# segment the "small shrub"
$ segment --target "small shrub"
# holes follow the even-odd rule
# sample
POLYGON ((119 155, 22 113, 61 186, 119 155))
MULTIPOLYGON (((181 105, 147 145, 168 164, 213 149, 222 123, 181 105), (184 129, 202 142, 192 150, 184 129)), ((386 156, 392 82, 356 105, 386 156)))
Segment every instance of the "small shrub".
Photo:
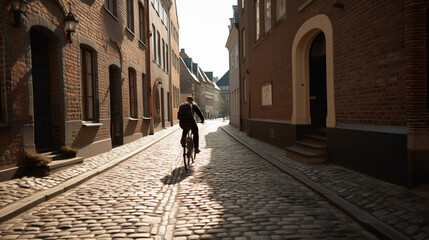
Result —
POLYGON ((65 146, 61 146, 60 152, 65 155, 68 156, 72 157, 76 157, 77 155, 78 149, 73 148, 71 147, 65 146))
POLYGON ((25 150, 25 158, 23 166, 24 168, 25 174, 28 175, 39 177, 45 176, 49 174, 49 169, 48 165, 53 160, 49 157, 42 155, 39 154, 33 150, 25 150))

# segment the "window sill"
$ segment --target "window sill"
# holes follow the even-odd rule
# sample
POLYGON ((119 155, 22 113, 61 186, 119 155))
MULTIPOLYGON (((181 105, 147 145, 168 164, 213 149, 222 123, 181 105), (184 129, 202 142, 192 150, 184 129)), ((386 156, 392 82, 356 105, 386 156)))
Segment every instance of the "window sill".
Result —
POLYGON ((147 48, 147 45, 140 39, 139 38, 139 43, 143 46, 145 47, 143 48, 147 48))
POLYGON ((151 120, 151 117, 145 117, 144 115, 143 120, 151 120))
POLYGON ((82 125, 86 127, 96 127, 103 126, 103 123, 97 122, 82 121, 82 125))
POLYGON ((128 117, 129 121, 137 121, 140 119, 133 117, 129 117, 129 119, 128 117))
POLYGON ((131 28, 126 27, 125 28, 129 34, 131 34, 134 38, 135 36, 135 32, 134 34, 133 30, 129 29, 131 28))

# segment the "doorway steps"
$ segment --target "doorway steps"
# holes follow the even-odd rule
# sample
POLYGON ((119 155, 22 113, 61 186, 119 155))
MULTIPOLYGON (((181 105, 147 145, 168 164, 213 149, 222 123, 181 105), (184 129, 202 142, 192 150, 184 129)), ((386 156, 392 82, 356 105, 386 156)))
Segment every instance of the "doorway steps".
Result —
POLYGON ((52 159, 52 162, 47 166, 49 166, 49 170, 53 171, 54 170, 58 170, 61 168, 70 166, 76 164, 82 163, 84 159, 83 157, 72 157, 63 154, 58 151, 46 151, 44 152, 40 152, 40 154, 48 157, 52 159))
POLYGON ((307 164, 318 164, 322 163, 327 162, 327 138, 326 129, 316 129, 318 130, 313 130, 311 134, 305 135, 302 140, 298 140, 294 142, 293 146, 286 148, 286 157, 299 162, 307 164))

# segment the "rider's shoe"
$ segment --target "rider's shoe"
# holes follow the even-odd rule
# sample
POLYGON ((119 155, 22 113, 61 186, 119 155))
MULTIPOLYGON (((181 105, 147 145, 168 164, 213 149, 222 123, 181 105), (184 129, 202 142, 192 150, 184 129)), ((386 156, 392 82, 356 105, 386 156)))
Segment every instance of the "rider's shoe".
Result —
POLYGON ((200 153, 200 151, 197 147, 195 150, 195 153, 200 153))
POLYGON ((183 137, 180 142, 182 147, 185 147, 185 140, 183 137))

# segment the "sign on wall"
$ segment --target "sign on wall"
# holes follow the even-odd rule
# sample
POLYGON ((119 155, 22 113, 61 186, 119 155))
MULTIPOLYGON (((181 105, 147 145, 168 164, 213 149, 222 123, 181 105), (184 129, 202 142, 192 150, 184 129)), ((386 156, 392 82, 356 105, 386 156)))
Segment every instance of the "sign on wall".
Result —
POLYGON ((264 84, 261 89, 262 91, 262 106, 271 106, 272 104, 272 86, 271 82, 264 84))

